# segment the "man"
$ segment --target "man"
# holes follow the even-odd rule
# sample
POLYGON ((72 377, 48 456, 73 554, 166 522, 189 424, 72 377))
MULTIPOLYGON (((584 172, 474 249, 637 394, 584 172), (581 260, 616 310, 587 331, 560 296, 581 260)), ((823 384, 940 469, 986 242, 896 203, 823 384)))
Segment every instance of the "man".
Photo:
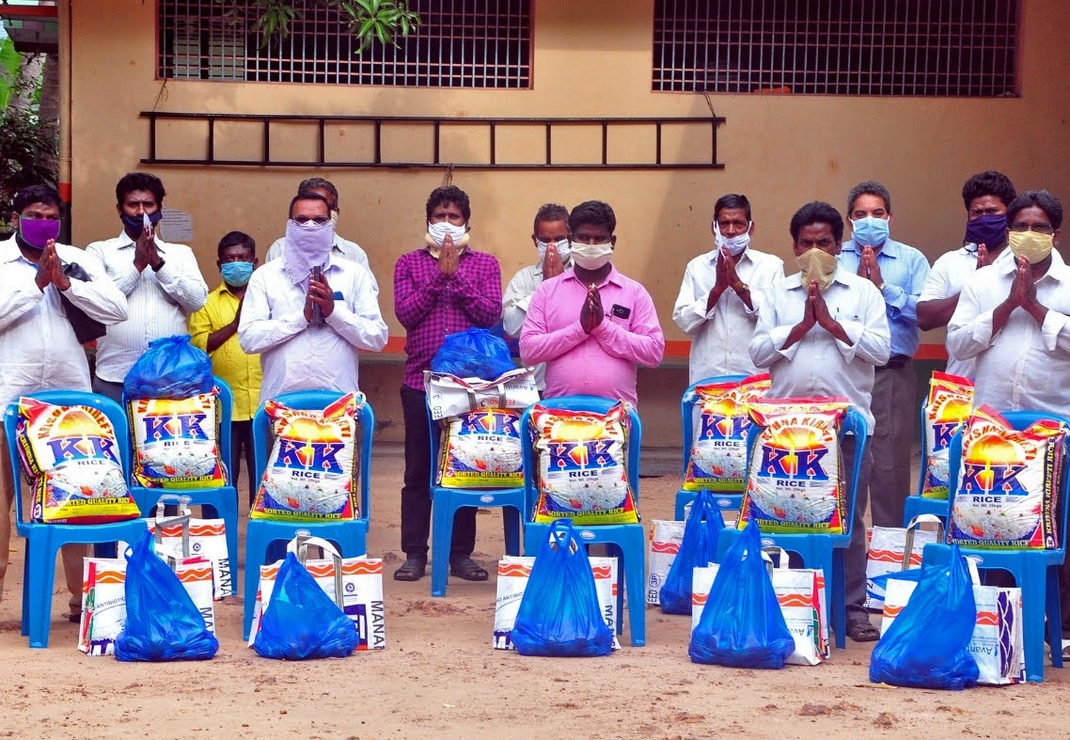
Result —
POLYGON ((291 200, 286 231, 286 246, 282 257, 253 272, 245 292, 237 330, 240 347, 249 354, 260 354, 263 376, 260 393, 261 403, 291 390, 326 389, 344 393, 358 391, 358 350, 379 351, 386 343, 388 331, 379 308, 370 272, 358 263, 336 257, 333 252, 334 236, 328 199, 310 191, 291 200))
MULTIPOLYGON (((15 195, 11 222, 16 234, 0 244, 0 409, 6 409, 10 403, 37 391, 58 389, 90 391, 91 387, 86 353, 76 337, 63 303, 63 297, 95 321, 110 325, 127 319, 127 301, 96 258, 80 249, 56 243, 60 230, 61 201, 58 192, 46 185, 33 185, 15 195), (66 276, 64 266, 78 264, 89 278, 88 282, 66 276)), ((10 557, 11 511, 14 494, 13 470, 8 455, 4 431, 0 427, 0 490, 0 598, 10 557)), ((69 545, 61 548, 68 589, 71 622, 80 618, 84 545, 69 545)), ((28 487, 23 485, 24 502, 30 499, 28 487)))
MULTIPOLYGON (((503 295, 503 329, 512 337, 519 338, 532 296, 539 285, 544 281, 562 274, 570 264, 570 250, 568 220, 569 212, 565 207, 555 204, 544 204, 536 213, 531 237, 539 256, 539 262, 518 271, 510 281, 503 295)), ((545 365, 540 363, 534 369, 536 384, 540 391, 545 390, 545 365)))
MULTIPOLYGON (((338 191, 332 182, 323 178, 316 177, 303 180, 299 185, 297 195, 303 195, 309 192, 319 194, 327 200, 330 208, 332 224, 336 229, 340 213, 338 191)), ((335 233, 331 251, 333 256, 352 261, 363 266, 371 275, 371 269, 366 252, 357 244, 335 233)), ((286 237, 282 236, 271 245, 264 260, 270 262, 282 256, 286 247, 286 237)), ((378 294, 378 286, 372 274, 375 293, 378 294)))
POLYGON ((917 416, 916 388, 917 381, 911 359, 921 343, 916 313, 918 297, 929 276, 929 262, 919 250, 889 238, 892 210, 890 194, 882 184, 867 180, 855 186, 848 194, 847 204, 852 226, 852 240, 845 243, 839 258, 844 267, 869 280, 883 295, 891 337, 891 355, 887 363, 877 368, 873 392, 872 412, 875 419, 875 430, 870 446, 873 452, 873 466, 869 480, 869 497, 873 526, 902 527, 905 498, 914 490, 911 475, 911 453, 914 440, 914 423, 917 416))
POLYGON ((608 203, 589 200, 575 207, 570 215, 572 269, 539 285, 532 297, 520 339, 521 357, 526 364, 546 363, 546 397, 579 394, 601 396, 637 404, 636 378, 637 364, 655 368, 662 360, 664 349, 664 338, 652 299, 642 285, 618 272, 611 261, 615 246, 615 215, 608 203))
POLYGON ((156 237, 154 229, 161 219, 165 190, 159 178, 149 173, 128 173, 116 185, 117 213, 123 225, 123 233, 112 239, 91 243, 86 249, 104 265, 108 275, 127 298, 129 319, 108 327, 107 334, 98 340, 93 391, 121 402, 123 383, 129 370, 154 339, 187 333, 187 317, 205 304, 208 291, 192 250, 187 246, 167 243, 156 237))
POLYGON ((775 281, 783 277, 783 261, 778 257, 755 250, 749 247, 754 230, 749 200, 744 195, 726 194, 715 203, 711 228, 715 242, 714 249, 691 260, 687 266, 673 312, 673 320, 680 329, 692 337, 689 362, 690 384, 717 375, 736 374, 750 375, 757 372, 746 351, 757 320, 757 301, 755 294, 766 289, 775 281))
MULTIPOLYGON (((875 368, 888 363, 891 340, 884 299, 871 280, 857 275, 835 258, 840 252, 844 221, 828 203, 816 202, 801 207, 789 224, 800 271, 773 285, 762 299, 757 327, 749 345, 750 357, 757 367, 768 368, 771 376, 770 398, 845 396, 865 418, 869 432, 873 433, 875 422, 871 408, 874 386, 875 368)), ((868 493, 867 478, 873 455, 867 444, 856 493, 856 507, 846 565, 847 635, 860 642, 877 640, 880 633, 870 623, 864 604, 866 592, 866 543, 864 517, 868 493)), ((843 444, 844 470, 850 470, 855 450, 853 437, 847 437, 843 444)))
MULTIPOLYGON (((963 286, 975 270, 992 263, 1005 254, 1007 227, 1006 210, 1017 194, 1012 183, 1004 174, 994 171, 987 171, 973 176, 967 180, 962 189, 962 196, 968 217, 963 247, 945 254, 936 260, 917 304, 918 325, 922 330, 946 327, 957 306, 963 286)), ((974 359, 960 360, 953 357, 948 354, 947 373, 970 378, 974 377, 974 359)))
MULTIPOLYGON (((469 249, 471 208, 468 195, 455 185, 434 189, 426 203, 427 247, 403 255, 395 265, 394 284, 395 315, 406 330, 406 362, 401 397, 405 429, 405 470, 401 501, 401 545, 407 560, 393 573, 396 581, 416 581, 425 576, 432 504, 430 492, 430 442, 423 374, 446 336, 473 327, 490 328, 502 316, 500 267, 494 256, 469 249)), ((461 508, 455 515, 451 544, 450 574, 471 581, 486 581, 490 574, 470 557, 475 547, 475 508, 461 508)))
POLYGON ((189 330, 192 343, 208 353, 211 359, 214 373, 228 384, 233 395, 230 468, 232 484, 237 488, 240 477, 240 463, 244 454, 249 485, 250 506, 254 499, 257 486, 252 434, 252 419, 258 408, 262 374, 259 354, 245 354, 240 345, 237 334, 246 288, 258 263, 254 240, 242 231, 231 231, 219 241, 217 265, 220 269, 223 282, 209 294, 206 304, 189 318, 189 330))

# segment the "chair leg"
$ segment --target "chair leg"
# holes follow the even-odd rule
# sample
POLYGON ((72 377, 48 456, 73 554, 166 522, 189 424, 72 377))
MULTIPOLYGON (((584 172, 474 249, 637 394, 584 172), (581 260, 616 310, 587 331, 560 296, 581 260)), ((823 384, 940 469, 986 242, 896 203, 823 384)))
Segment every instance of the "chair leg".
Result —
POLYGON ((440 500, 434 502, 432 515, 431 582, 431 596, 443 598, 446 594, 448 579, 449 557, 452 541, 453 519, 456 511, 448 497, 440 497, 440 500))
MULTIPOLYGON (((1044 563, 1030 559, 1024 565, 1018 585, 1021 587, 1023 596, 1023 632, 1025 651, 1027 681, 1043 682, 1044 664, 1045 605, 1047 568, 1044 563)), ((1053 654, 1062 642, 1057 642, 1052 647, 1053 654)))
POLYGON ((1050 566, 1047 568, 1046 612, 1052 667, 1063 668, 1061 593, 1059 582, 1059 570, 1061 566, 1050 566))
POLYGON ((51 614, 51 609, 57 549, 52 545, 51 538, 41 538, 45 540, 26 555, 30 559, 29 580, 30 585, 29 614, 29 643, 31 648, 48 648, 51 614))
POLYGON ((24 567, 23 580, 22 605, 21 636, 28 637, 30 633, 30 600, 32 597, 30 587, 31 582, 30 573, 31 552, 29 547, 30 539, 25 539, 24 567))
MULTIPOLYGON (((844 550, 838 550, 833 553, 833 564, 831 570, 831 583, 826 583, 826 604, 831 603, 831 621, 835 636, 836 648, 845 649, 846 645, 846 629, 847 623, 845 589, 845 559, 844 550)), ((826 573, 826 579, 830 575, 826 573)))
POLYGON ((622 556, 620 560, 624 569, 629 617, 629 628, 632 647, 640 647, 645 646, 646 607, 645 598, 645 575, 643 542, 637 546, 628 547, 627 550, 638 555, 631 559, 627 557, 625 548, 620 548, 622 556))

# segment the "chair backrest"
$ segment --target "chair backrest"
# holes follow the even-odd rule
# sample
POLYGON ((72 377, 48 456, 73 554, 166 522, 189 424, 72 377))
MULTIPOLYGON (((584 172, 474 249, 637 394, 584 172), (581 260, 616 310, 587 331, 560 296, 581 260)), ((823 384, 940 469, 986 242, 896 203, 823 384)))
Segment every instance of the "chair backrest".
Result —
POLYGON ((692 447, 694 440, 694 427, 695 409, 699 401, 698 396, 695 390, 696 386, 728 382, 739 382, 748 377, 739 373, 711 377, 697 381, 691 384, 683 394, 680 407, 682 428, 682 453, 681 478, 686 477, 692 447))
MULTIPOLYGON (((520 422, 524 469, 525 508, 529 513, 533 511, 537 501, 536 474, 538 467, 534 448, 536 437, 530 418, 533 405, 525 410, 520 422)), ((642 434, 641 420, 634 406, 629 406, 629 424, 627 474, 637 509, 639 505, 639 476, 642 434)), ((594 396, 574 395, 546 398, 537 404, 548 409, 571 411, 588 411, 604 414, 620 401, 594 396)))
MULTIPOLYGON (((373 435, 375 423, 374 411, 366 398, 365 402, 358 412, 361 436, 360 455, 360 519, 370 519, 370 475, 373 435)), ((263 477, 272 440, 270 419, 262 402, 253 419, 253 441, 257 486, 263 477)), ((342 393, 332 390, 303 390, 280 394, 273 400, 289 408, 304 410, 321 410, 341 397, 342 393)))
MULTIPOLYGON (((97 409, 105 414, 113 427, 119 451, 124 480, 128 480, 130 468, 130 454, 129 431, 126 415, 123 408, 109 398, 89 392, 68 390, 50 390, 26 394, 26 396, 50 404, 64 406, 85 406, 97 409)), ((5 409, 4 426, 7 442, 7 453, 11 462, 17 520, 20 524, 24 524, 22 502, 22 477, 17 437, 18 409, 17 398, 5 409)))

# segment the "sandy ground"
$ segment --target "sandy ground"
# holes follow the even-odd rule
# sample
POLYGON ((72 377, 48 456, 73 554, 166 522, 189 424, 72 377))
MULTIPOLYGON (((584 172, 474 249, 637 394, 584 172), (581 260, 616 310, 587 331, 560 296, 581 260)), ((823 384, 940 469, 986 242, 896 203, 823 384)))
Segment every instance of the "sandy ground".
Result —
MULTIPOLYGON (((109 657, 87 658, 76 650, 76 626, 65 620, 66 596, 56 592, 49 650, 30 650, 19 629, 22 541, 17 539, 7 597, 0 605, 0 662, 6 675, 0 717, 0 737, 39 738, 261 738, 292 737, 333 739, 546 737, 683 739, 722 736, 808 740, 827 737, 931 738, 935 737, 1068 738, 1064 707, 1070 674, 1049 667, 1043 684, 944 692, 877 687, 868 682, 869 645, 851 643, 822 666, 753 671, 692 664, 687 655, 689 618, 648 610, 647 646, 633 649, 624 635, 623 649, 608 657, 593 659, 534 659, 490 649, 496 581, 475 584, 451 578, 447 599, 430 598, 430 576, 416 583, 396 583, 389 576, 399 562, 399 495, 402 461, 395 449, 376 455, 369 553, 386 559, 387 649, 336 660, 289 663, 261 659, 241 642, 241 599, 231 598, 216 606, 220 651, 213 661, 204 663, 122 664, 109 657)), ((643 480, 641 509, 645 519, 670 518, 679 477, 669 474, 643 480)), ((502 551, 500 512, 480 511, 477 557, 490 571, 502 551)))

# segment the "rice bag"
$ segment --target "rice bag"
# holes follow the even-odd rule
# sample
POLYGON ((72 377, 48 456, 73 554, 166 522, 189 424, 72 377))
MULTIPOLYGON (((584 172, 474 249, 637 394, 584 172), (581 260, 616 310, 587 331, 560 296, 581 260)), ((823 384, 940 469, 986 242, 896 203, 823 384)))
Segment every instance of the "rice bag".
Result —
POLYGON ((932 374, 929 393, 925 407, 925 437, 927 464, 922 487, 922 496, 946 500, 949 493, 949 444, 954 433, 969 416, 972 408, 974 395, 974 384, 972 380, 936 371, 932 374))
POLYGON ((699 416, 696 421, 690 456, 682 486, 683 490, 743 491, 746 477, 746 435, 751 423, 747 410, 748 404, 760 398, 769 388, 771 376, 767 373, 750 377, 738 382, 732 381, 695 386, 694 391, 698 397, 699 416))
POLYGON ((200 488, 219 488, 227 484, 226 468, 221 459, 218 441, 220 419, 217 390, 181 399, 135 399, 128 402, 128 411, 134 443, 133 479, 136 484, 146 487, 179 489, 200 488))
POLYGON ((523 486, 522 450, 519 432, 520 413, 506 409, 485 409, 460 415, 444 421, 442 431, 443 440, 437 472, 438 484, 446 488, 514 488, 523 486))
POLYGON ((974 548, 1009 548, 1054 549, 1058 546, 1055 516, 1066 430, 1059 422, 1043 420, 1021 431, 1015 429, 991 407, 981 406, 973 411, 963 432, 961 472, 952 504, 947 541, 974 548))
POLYGON ((617 403, 605 413, 548 409, 538 404, 533 406, 530 417, 535 431, 535 446, 538 457, 538 499, 535 509, 535 522, 550 523, 562 518, 571 518, 576 525, 638 523, 634 497, 627 476, 627 457, 628 413, 623 403, 617 403))
POLYGON ((33 488, 32 521, 42 523, 75 524, 99 524, 137 518, 141 513, 125 482, 121 462, 121 454, 112 424, 104 412, 89 406, 58 406, 22 396, 18 405, 17 438, 21 461, 33 488))
POLYGON ((762 430, 754 437, 747 483, 736 528, 743 530, 751 520, 756 520, 763 533, 817 533, 842 534, 846 527, 846 487, 843 481, 841 456, 838 437, 840 425, 847 409, 847 401, 838 398, 766 399, 750 406, 751 418, 762 430))
POLYGON ((250 515, 253 519, 273 519, 291 521, 334 521, 351 520, 358 517, 357 476, 358 456, 356 452, 358 426, 357 413, 365 401, 363 394, 348 393, 321 410, 305 410, 291 409, 273 400, 265 403, 265 410, 271 419, 274 442, 250 515))

